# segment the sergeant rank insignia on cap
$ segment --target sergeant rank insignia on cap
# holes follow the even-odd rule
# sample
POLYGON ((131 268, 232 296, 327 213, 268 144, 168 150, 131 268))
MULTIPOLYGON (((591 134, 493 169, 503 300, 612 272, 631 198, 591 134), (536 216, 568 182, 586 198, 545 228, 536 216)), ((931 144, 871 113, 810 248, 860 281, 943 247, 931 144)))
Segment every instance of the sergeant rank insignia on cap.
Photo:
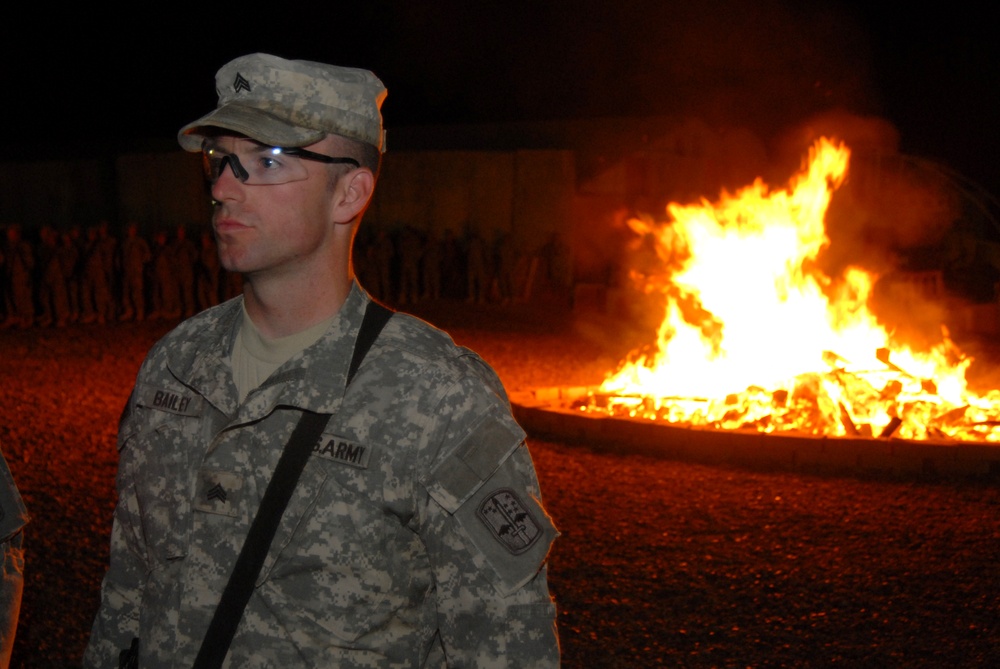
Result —
POLYGON ((237 73, 236 77, 233 83, 233 88, 235 92, 243 91, 250 92, 251 88, 249 81, 241 74, 237 73))

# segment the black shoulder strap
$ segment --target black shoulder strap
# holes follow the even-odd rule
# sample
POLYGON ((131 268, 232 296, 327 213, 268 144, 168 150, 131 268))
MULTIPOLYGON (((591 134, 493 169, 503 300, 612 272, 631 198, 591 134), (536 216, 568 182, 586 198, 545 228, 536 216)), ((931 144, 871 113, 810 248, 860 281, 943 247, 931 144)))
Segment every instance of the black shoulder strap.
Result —
MULTIPOLYGON (((246 607, 252 594, 254 585, 265 560, 279 523, 315 444, 322 434, 331 415, 305 412, 297 425, 280 457, 249 532, 198 653, 192 669, 205 669, 221 667, 246 607)), ((368 305, 357 338, 345 386, 349 385, 362 361, 394 311, 372 300, 368 305)))
POLYGON ((362 361, 372 345, 376 340, 384 326, 395 312, 373 300, 367 306, 356 340, 352 359, 347 376, 346 385, 350 384, 362 361))

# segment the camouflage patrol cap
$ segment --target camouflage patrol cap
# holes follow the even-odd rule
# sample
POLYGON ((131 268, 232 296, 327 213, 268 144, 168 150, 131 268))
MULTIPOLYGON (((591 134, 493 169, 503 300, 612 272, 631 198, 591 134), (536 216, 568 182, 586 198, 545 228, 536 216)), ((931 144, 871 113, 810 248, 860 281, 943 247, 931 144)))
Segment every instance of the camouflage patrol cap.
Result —
POLYGON ((216 74, 216 87, 219 99, 215 110, 182 128, 177 136, 181 145, 187 151, 200 151, 208 128, 219 128, 242 134, 268 145, 291 147, 307 146, 321 140, 328 134, 337 134, 372 145, 384 152, 385 146, 380 107, 388 92, 382 83, 371 71, 300 60, 288 60, 272 55, 258 53, 238 58, 224 65, 216 74))

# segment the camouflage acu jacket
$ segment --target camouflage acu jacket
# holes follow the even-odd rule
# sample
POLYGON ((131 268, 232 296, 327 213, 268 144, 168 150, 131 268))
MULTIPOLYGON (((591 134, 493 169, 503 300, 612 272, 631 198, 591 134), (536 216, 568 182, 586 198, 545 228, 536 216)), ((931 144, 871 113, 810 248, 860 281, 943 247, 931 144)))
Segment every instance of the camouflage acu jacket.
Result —
POLYGON ((333 415, 288 505, 225 664, 242 668, 342 667, 553 667, 559 665, 554 608, 548 593, 544 561, 556 531, 541 506, 534 468, 498 378, 476 354, 455 345, 447 335, 410 316, 398 313, 389 321, 345 394, 345 377, 368 296, 356 285, 325 336, 281 367, 240 406, 230 372, 229 353, 241 316, 240 297, 184 322, 155 346, 144 361, 119 429, 120 456, 110 562, 84 663, 88 667, 117 667, 118 652, 139 636, 141 668, 190 667, 280 454, 304 408, 333 415))

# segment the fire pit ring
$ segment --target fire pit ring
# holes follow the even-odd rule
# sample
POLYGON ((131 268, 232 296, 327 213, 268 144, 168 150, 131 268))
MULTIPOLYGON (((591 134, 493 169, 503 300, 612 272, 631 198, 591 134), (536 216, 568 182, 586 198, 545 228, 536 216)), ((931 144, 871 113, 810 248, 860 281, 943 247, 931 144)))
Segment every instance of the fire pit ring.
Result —
POLYGON ((531 436, 584 444, 601 451, 625 454, 633 453, 669 459, 719 465, 732 465, 756 469, 774 469, 799 472, 886 476, 904 479, 958 479, 1000 483, 1000 446, 985 443, 944 440, 916 441, 896 438, 826 437, 790 433, 771 434, 750 430, 728 430, 681 426, 641 419, 594 415, 570 408, 573 402, 598 390, 592 387, 554 387, 511 393, 514 416, 531 436))

